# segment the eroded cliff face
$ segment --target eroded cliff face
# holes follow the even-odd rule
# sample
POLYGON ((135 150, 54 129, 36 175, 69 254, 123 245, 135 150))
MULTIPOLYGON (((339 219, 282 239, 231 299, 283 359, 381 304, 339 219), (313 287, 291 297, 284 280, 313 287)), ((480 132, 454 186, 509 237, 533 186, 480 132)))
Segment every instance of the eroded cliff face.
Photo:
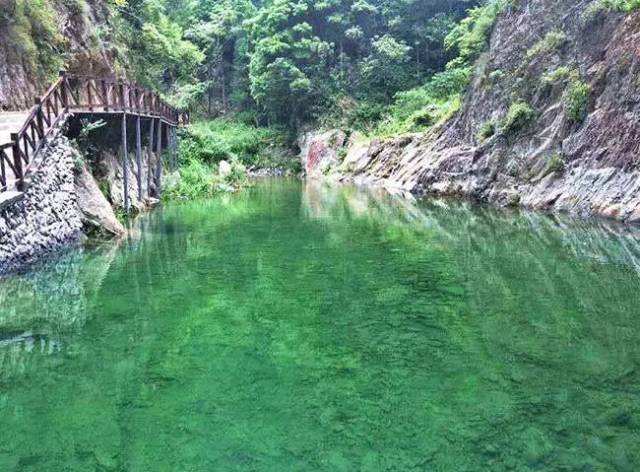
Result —
POLYGON ((29 0, 0 0, 0 110, 16 110, 29 109, 33 104, 34 97, 43 95, 60 68, 72 73, 112 76, 117 53, 115 48, 108 2, 100 0, 79 0, 66 2, 55 0, 36 2, 29 0))
POLYGON ((411 135, 366 143, 354 138, 338 174, 360 182, 372 182, 421 194, 463 195, 500 205, 514 205, 571 212, 582 215, 599 215, 632 222, 640 221, 640 18, 640 12, 627 14, 603 12, 587 17, 584 13, 592 1, 552 0, 522 0, 505 9, 495 25, 488 50, 478 61, 473 80, 459 113, 434 135, 411 135), (510 106, 522 103, 531 109, 532 116, 515 129, 504 127, 510 106), (583 92, 584 104, 578 103, 581 95, 575 91, 583 92))

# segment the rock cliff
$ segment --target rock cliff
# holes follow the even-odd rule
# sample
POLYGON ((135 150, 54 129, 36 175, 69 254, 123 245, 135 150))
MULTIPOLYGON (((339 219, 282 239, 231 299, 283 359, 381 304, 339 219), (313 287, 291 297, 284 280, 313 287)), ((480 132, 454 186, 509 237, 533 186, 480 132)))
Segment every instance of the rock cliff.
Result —
POLYGON ((99 75, 113 75, 113 64, 117 62, 117 49, 113 36, 109 3, 101 0, 81 0, 67 1, 45 0, 35 2, 31 0, 0 0, 0 110, 28 109, 32 106, 34 97, 42 95, 48 85, 55 79, 59 69, 63 68, 72 73, 99 75))
POLYGON ((364 143, 353 137, 343 162, 335 175, 361 182, 376 183, 421 194, 462 195, 504 206, 511 205, 570 212, 582 215, 599 215, 632 222, 640 220, 640 12, 624 13, 599 11, 590 0, 521 0, 506 7, 495 24, 488 49, 477 62, 473 79, 459 112, 435 133, 410 135, 364 143))

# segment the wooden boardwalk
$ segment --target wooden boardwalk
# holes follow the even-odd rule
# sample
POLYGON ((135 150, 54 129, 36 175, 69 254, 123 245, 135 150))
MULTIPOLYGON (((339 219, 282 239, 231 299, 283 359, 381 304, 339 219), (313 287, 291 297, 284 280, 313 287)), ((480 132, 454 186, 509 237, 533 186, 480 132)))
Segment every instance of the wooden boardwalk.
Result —
MULTIPOLYGON (((155 144, 150 151, 158 153, 162 151, 162 136, 164 131, 166 137, 173 136, 176 126, 189 122, 189 115, 172 108, 155 93, 139 86, 121 80, 71 75, 61 72, 58 79, 43 96, 35 99, 33 108, 29 111, 5 113, 0 114, 0 199, 5 192, 13 194, 23 190, 30 174, 37 169, 40 163, 39 154, 55 130, 71 115, 95 115, 106 114, 122 116, 122 138, 123 154, 128 160, 126 116, 137 116, 136 131, 136 157, 139 179, 141 174, 140 120, 151 120, 151 133, 149 142, 155 144)), ((124 165, 125 188, 128 177, 128 166, 124 165)), ((125 195, 125 208, 129 208, 128 195, 125 195)), ((165 141, 175 145, 174 138, 165 141)))

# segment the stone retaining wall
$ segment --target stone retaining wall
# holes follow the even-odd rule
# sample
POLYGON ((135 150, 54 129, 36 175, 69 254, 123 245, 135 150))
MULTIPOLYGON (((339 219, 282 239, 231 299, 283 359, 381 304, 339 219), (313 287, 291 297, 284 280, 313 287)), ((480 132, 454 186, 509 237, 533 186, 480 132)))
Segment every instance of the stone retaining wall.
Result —
POLYGON ((74 163, 80 160, 80 156, 64 136, 57 136, 43 153, 43 165, 31 176, 26 190, 22 196, 0 208, 0 274, 8 272, 34 260, 44 254, 70 243, 79 241, 82 235, 82 222, 74 180, 74 163))

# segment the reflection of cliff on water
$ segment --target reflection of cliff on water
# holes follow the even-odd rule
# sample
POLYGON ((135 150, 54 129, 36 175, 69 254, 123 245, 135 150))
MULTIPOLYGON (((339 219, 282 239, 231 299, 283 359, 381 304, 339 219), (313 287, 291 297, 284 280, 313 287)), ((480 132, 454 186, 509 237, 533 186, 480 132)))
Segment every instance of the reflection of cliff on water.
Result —
POLYGON ((79 331, 86 322, 89 311, 88 306, 97 292, 119 246, 115 242, 95 248, 71 249, 50 257, 38 263, 21 273, 0 279, 0 378, 7 378, 26 371, 33 354, 45 354, 54 352, 60 349, 66 335, 79 331))
POLYGON ((544 256, 545 246, 562 247, 564 251, 577 257, 603 262, 626 264, 640 272, 640 230, 611 221, 596 219, 590 220, 576 219, 563 215, 548 215, 544 213, 485 207, 471 202, 445 198, 433 198, 418 202, 409 195, 392 195, 383 188, 367 188, 310 181, 305 184, 303 209, 309 218, 338 220, 342 218, 355 219, 399 227, 416 234, 432 233, 437 236, 436 241, 460 244, 462 248, 471 249, 481 257, 487 257, 483 250, 495 250, 492 244, 488 249, 486 244, 487 238, 502 241, 504 250, 520 252, 524 249, 522 243, 525 238, 528 245, 532 244, 542 252, 528 251, 533 256, 544 256))

